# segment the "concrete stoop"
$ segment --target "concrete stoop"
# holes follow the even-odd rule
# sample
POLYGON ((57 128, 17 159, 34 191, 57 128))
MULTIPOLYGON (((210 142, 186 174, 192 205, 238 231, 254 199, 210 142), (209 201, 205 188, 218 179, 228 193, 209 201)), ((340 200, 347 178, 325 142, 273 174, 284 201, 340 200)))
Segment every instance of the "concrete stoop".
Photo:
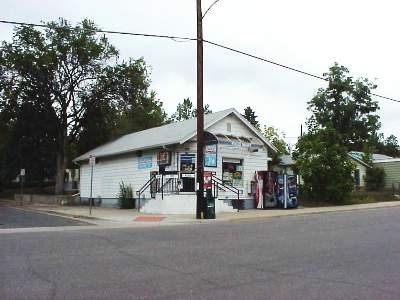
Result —
MULTIPOLYGON (((163 197, 159 194, 157 194, 155 199, 141 199, 141 212, 145 213, 158 214, 193 214, 196 210, 196 201, 197 203, 196 194, 191 193, 189 194, 183 193, 178 194, 164 194, 163 197)), ((227 212, 232 212, 237 211, 233 208, 230 200, 220 199, 215 199, 215 209, 216 213, 227 212)))

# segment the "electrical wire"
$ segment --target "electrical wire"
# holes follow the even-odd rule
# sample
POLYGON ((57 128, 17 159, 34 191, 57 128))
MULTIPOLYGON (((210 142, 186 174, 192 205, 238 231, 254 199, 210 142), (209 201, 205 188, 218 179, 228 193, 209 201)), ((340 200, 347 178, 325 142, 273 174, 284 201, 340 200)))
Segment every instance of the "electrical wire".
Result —
POLYGON ((202 17, 203 20, 206 15, 215 4, 221 0, 215 0, 208 8, 205 12, 202 17))
MULTIPOLYGON (((258 60, 292 71, 311 77, 325 81, 328 81, 328 79, 321 76, 317 75, 289 66, 267 59, 261 57, 256 55, 227 46, 211 41, 203 39, 203 42, 220 48, 252 58, 258 60)), ((136 36, 148 37, 161 38, 165 38, 170 39, 176 42, 198 41, 196 38, 192 38, 177 36, 156 34, 138 33, 120 31, 116 31, 96 29, 95 32, 99 33, 114 34, 136 36)), ((49 26, 45 24, 40 24, 21 22, 4 20, 0 20, 0 23, 7 24, 25 26, 31 26, 36 27, 49 28, 49 26)), ((374 93, 371 93, 372 96, 378 97, 387 100, 395 102, 400 103, 400 100, 385 96, 374 93)), ((210 8, 219 1, 220 0, 216 0, 210 7, 210 8)), ((209 8, 203 16, 204 17, 209 8)))

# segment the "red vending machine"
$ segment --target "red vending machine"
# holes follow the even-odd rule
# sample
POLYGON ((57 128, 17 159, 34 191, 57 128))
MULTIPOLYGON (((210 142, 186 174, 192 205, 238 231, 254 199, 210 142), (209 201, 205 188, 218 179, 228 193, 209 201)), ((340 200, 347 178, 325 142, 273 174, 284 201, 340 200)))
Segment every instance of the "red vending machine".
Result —
POLYGON ((276 196, 278 188, 277 187, 277 179, 278 175, 277 172, 271 171, 256 171, 255 176, 256 185, 255 194, 255 208, 263 209, 275 207, 277 206, 277 200, 276 196))

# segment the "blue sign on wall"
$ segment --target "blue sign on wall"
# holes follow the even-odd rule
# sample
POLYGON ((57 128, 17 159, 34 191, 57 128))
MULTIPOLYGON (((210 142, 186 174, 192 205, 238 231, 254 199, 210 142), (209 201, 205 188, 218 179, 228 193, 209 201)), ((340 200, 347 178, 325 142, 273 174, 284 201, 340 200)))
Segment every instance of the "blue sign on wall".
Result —
POLYGON ((207 145, 205 146, 204 157, 204 166, 207 167, 217 167, 217 144, 213 144, 211 145, 207 145))
POLYGON ((138 168, 139 170, 144 169, 152 168, 152 158, 154 158, 150 155, 146 156, 144 156, 138 157, 138 168))

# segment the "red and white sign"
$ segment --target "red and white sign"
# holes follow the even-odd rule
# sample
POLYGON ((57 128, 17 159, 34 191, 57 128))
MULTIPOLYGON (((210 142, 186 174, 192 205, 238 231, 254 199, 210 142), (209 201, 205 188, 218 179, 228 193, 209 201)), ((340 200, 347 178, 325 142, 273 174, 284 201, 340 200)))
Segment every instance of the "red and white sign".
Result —
POLYGON ((212 178, 213 172, 211 171, 204 171, 204 189, 212 189, 212 178))

